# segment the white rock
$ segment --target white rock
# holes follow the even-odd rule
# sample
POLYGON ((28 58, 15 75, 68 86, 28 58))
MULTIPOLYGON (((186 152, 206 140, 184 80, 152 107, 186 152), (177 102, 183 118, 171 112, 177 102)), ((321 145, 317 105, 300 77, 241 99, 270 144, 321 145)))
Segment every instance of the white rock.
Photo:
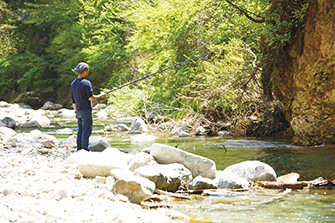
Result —
POLYGON ((77 147, 76 140, 77 136, 76 135, 72 135, 68 137, 65 141, 65 142, 68 146, 72 148, 76 148, 77 147))
POLYGON ((101 152, 91 152, 83 153, 78 165, 78 168, 81 174, 85 177, 93 177, 93 178, 97 176, 109 176, 112 169, 122 168, 126 169, 128 168, 126 158, 125 160, 125 155, 118 150, 119 149, 112 148, 108 148, 101 152))
POLYGON ((277 177, 275 170, 270 166, 269 165, 259 161, 243 161, 245 162, 238 163, 230 166, 224 169, 224 171, 229 171, 244 179, 249 180, 254 182, 259 181, 275 181, 277 177))
POLYGON ((187 152, 174 147, 156 143, 154 143, 150 149, 150 154, 154 157, 157 162, 162 164, 179 163, 184 165, 188 169, 192 172, 193 179, 194 178, 199 175, 206 178, 214 179, 216 175, 216 167, 215 162, 207 158, 187 152))
POLYGON ((45 116, 39 115, 34 115, 34 116, 32 120, 32 121, 36 121, 42 126, 49 126, 51 122, 49 118, 45 116))
POLYGON ((140 152, 138 153, 132 157, 128 164, 129 170, 134 171, 138 168, 143 166, 150 165, 158 164, 155 160, 152 155, 142 152, 140 152))
POLYGON ((0 140, 5 142, 10 138, 16 134, 16 133, 13 129, 5 127, 0 126, 0 140))
POLYGON ((123 132, 128 131, 130 130, 128 126, 125 124, 111 124, 107 126, 103 129, 106 131, 109 132, 123 132))
POLYGON ((249 184, 248 180, 241 177, 240 177, 232 172, 228 171, 218 171, 217 174, 216 178, 213 181, 213 183, 217 188, 222 189, 227 189, 225 188, 234 189, 247 189, 249 188, 249 184))
POLYGON ((120 180, 117 181, 114 186, 115 191, 117 194, 121 194, 127 196, 130 202, 135 203, 139 203, 151 197, 155 189, 155 183, 147 179, 141 177, 135 176, 134 177, 120 180))
POLYGON ((71 110, 63 108, 63 109, 58 110, 58 114, 63 117, 66 118, 75 118, 75 114, 74 110, 71 110))
POLYGON ((65 128, 61 129, 57 129, 56 132, 58 134, 73 134, 74 133, 72 129, 68 128, 65 128))
POLYGON ((11 106, 6 102, 4 101, 0 101, 0 107, 3 108, 7 108, 11 106))

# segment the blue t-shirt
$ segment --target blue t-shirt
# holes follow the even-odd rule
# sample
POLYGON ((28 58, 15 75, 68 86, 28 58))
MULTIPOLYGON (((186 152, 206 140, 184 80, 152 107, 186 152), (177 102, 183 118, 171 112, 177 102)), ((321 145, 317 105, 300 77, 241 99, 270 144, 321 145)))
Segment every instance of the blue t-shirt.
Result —
POLYGON ((76 105, 77 110, 88 111, 88 110, 92 110, 92 103, 89 99, 93 94, 93 92, 91 82, 83 78, 76 78, 71 84, 71 91, 73 103, 77 104, 76 105))

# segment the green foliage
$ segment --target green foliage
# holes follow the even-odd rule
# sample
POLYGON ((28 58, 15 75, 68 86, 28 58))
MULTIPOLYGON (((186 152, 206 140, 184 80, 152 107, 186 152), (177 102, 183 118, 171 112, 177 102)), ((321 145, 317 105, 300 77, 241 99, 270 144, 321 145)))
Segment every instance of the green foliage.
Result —
POLYGON ((22 93, 33 90, 39 92, 52 86, 59 102, 65 104, 70 101, 69 86, 76 75, 72 70, 80 61, 88 62, 90 66, 90 79, 95 90, 114 87, 212 50, 222 49, 216 52, 157 74, 147 80, 115 93, 111 100, 119 109, 128 108, 133 113, 155 103, 204 114, 215 119, 226 119, 234 115, 240 115, 249 110, 253 99, 261 96, 259 83, 260 75, 260 36, 265 36, 266 44, 277 53, 300 32, 309 4, 309 0, 252 0, 248 1, 240 0, 191 0, 187 1, 177 0, 66 0, 40 0, 30 1, 18 0, 0 4, 0 33, 1 47, 0 56, 1 100, 6 100, 9 92, 22 93))
MULTIPOLYGON (((229 48, 244 52, 245 45, 232 43, 237 39, 243 39, 255 49, 260 36, 250 31, 254 28, 255 32, 262 25, 255 25, 245 17, 239 16, 226 4, 221 2, 213 4, 209 1, 158 1, 153 2, 139 1, 133 7, 129 17, 133 24, 133 35, 129 40, 128 46, 137 52, 142 75, 161 69, 211 50, 221 48, 229 48)), ((225 112, 239 109, 237 98, 241 91, 237 88, 241 85, 247 89, 250 82, 246 83, 250 78, 255 76, 255 69, 246 72, 248 66, 242 67, 246 64, 250 64, 250 59, 240 55, 236 56, 226 55, 224 51, 209 56, 160 73, 151 78, 150 84, 154 101, 170 106, 190 109, 196 112, 205 112, 213 108, 225 112), (229 92, 222 89, 229 88, 229 92)), ((252 52, 249 46, 248 50, 252 52)))
POLYGON ((13 38, 14 34, 13 30, 14 28, 13 26, 8 24, 7 21, 9 18, 13 17, 11 11, 7 9, 7 5, 4 1, 0 1, 0 55, 6 55, 10 53, 14 53, 16 51, 15 46, 16 40, 17 39, 13 38))
POLYGON ((278 0, 273 2, 270 8, 266 12, 266 16, 265 16, 267 24, 263 32, 266 37, 267 44, 274 50, 281 49, 295 37, 301 32, 303 25, 304 20, 307 13, 310 2, 309 0, 278 0))
POLYGON ((137 88, 124 87, 124 88, 114 92, 108 96, 108 102, 112 105, 112 109, 110 111, 113 115, 114 113, 118 114, 127 113, 134 116, 139 115, 143 115, 143 113, 141 113, 143 106, 144 103, 146 103, 151 100, 150 96, 147 91, 141 90, 137 88))
POLYGON ((102 83, 104 87, 115 87, 120 81, 124 82, 132 77, 128 72, 127 62, 131 55, 126 49, 126 44, 125 40, 126 32, 126 22, 122 17, 122 13, 127 9, 129 2, 104 0, 96 1, 92 1, 82 0, 83 9, 80 13, 79 25, 82 29, 82 42, 84 46, 80 52, 90 65, 91 77, 96 84, 102 83))

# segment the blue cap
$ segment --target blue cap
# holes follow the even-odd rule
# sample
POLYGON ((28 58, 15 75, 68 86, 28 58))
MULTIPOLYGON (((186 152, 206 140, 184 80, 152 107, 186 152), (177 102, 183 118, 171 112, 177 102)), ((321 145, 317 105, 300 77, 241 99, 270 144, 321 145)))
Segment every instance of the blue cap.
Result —
POLYGON ((74 69, 75 72, 79 74, 87 70, 89 67, 87 63, 82 62, 78 64, 74 69))

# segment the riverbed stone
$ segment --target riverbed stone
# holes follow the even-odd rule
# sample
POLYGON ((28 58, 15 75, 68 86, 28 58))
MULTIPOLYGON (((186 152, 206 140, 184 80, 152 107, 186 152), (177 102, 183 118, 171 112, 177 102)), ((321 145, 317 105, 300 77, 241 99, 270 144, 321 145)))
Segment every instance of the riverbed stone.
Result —
POLYGON ((152 181, 155 183, 157 189, 165 190, 174 192, 177 191, 180 186, 186 184, 192 180, 192 175, 191 171, 187 169, 184 165, 177 163, 173 163, 175 164, 171 164, 163 165, 163 164, 143 166, 136 169, 135 174, 136 176, 140 176, 152 181))
POLYGON ((69 110, 71 109, 61 108, 63 109, 59 109, 57 113, 59 116, 66 118, 75 118, 75 111, 73 109, 69 110))
POLYGON ((225 171, 223 172, 227 171, 235 174, 240 177, 249 181, 254 181, 252 182, 261 181, 275 181, 277 177, 275 170, 269 165, 265 163, 258 161, 245 161, 240 163, 239 163, 229 166, 223 170, 225 171))
POLYGON ((301 176, 297 173, 288 173, 290 174, 283 175, 277 178, 276 181, 280 183, 288 183, 286 184, 294 183, 298 182, 298 180, 300 177, 301 176))
POLYGON ((43 147, 47 148, 51 148, 56 146, 58 143, 58 141, 56 137, 54 136, 43 133, 39 130, 32 130, 30 133, 30 135, 32 135, 35 142, 40 143, 43 147))
POLYGON ((155 159, 158 163, 162 164, 179 163, 184 165, 188 169, 192 172, 193 178, 200 176, 211 179, 214 179, 216 175, 216 166, 214 161, 204 157, 184 151, 180 149, 170 146, 158 143, 154 143, 150 148, 150 153, 155 159))
POLYGON ((9 117, 5 117, 5 118, 1 120, 0 125, 1 127, 2 123, 4 127, 5 126, 12 129, 15 129, 16 125, 16 122, 13 118, 9 117))
POLYGON ((89 139, 89 149, 92 151, 101 152, 105 150, 106 148, 111 147, 110 143, 104 138, 101 136, 91 136, 89 139))
POLYGON ((31 129, 35 128, 39 128, 42 126, 35 120, 31 120, 33 121, 29 121, 18 125, 18 128, 31 129))
POLYGON ((6 142, 8 139, 17 134, 16 133, 13 129, 7 127, 1 126, 0 127, 0 141, 6 142))
POLYGON ((66 145, 67 145, 71 148, 75 148, 77 147, 76 140, 77 136, 73 134, 74 135, 69 136, 65 141, 66 145))
POLYGON ((4 101, 0 101, 0 108, 6 108, 10 107, 10 103, 9 105, 8 103, 4 101))
POLYGON ((131 125, 130 129, 130 133, 134 134, 138 134, 145 133, 148 131, 148 127, 146 123, 145 124, 144 120, 139 117, 138 117, 134 119, 131 125))
POLYGON ((128 198, 130 202, 135 203, 139 203, 151 197, 156 187, 154 182, 151 181, 145 178, 139 176, 135 176, 133 172, 126 169, 114 169, 110 171, 110 175, 114 177, 116 181, 113 187, 116 194, 120 194, 124 195, 128 198))
POLYGON ((191 183, 188 184, 188 188, 191 190, 196 190, 213 189, 217 189, 217 186, 214 185, 214 181, 211 179, 205 178, 201 176, 197 176, 197 177, 193 179, 191 183))
POLYGON ((134 171, 138 168, 143 166, 152 165, 158 164, 153 157, 153 156, 144 152, 140 152, 136 154, 130 159, 130 160, 128 164, 129 170, 134 171))
POLYGON ((130 130, 130 128, 125 124, 111 124, 107 126, 104 129, 105 131, 110 132, 126 132, 130 130))
POLYGON ((44 148, 50 149, 58 146, 59 145, 59 141, 53 136, 43 133, 39 130, 33 130, 29 133, 22 133, 16 134, 9 138, 8 141, 8 145, 11 147, 18 147, 22 149, 31 149, 29 150, 35 149, 39 150, 43 153, 48 153, 48 150, 44 150, 44 148))
POLYGON ((229 171, 217 171, 217 175, 215 179, 214 178, 213 183, 217 188, 222 189, 247 189, 249 188, 249 184, 248 180, 243 178, 239 176, 233 172, 229 171))
POLYGON ((74 163, 78 163, 78 168, 81 174, 85 177, 94 178, 97 176, 110 176, 110 171, 113 169, 126 169, 128 168, 126 159, 124 154, 117 149, 111 147, 106 149, 102 152, 89 152, 82 150, 78 151, 76 156, 71 158, 69 162, 74 163))
POLYGON ((53 103, 54 102, 47 101, 42 107, 41 109, 46 110, 58 110, 62 108, 62 105, 53 103))
POLYGON ((96 179, 78 178, 73 178, 73 172, 77 171, 76 167, 65 162, 63 157, 55 157, 40 155, 26 155, 6 150, 0 150, 0 164, 2 171, 0 179, 0 222, 114 222, 118 223, 125 222, 155 222, 164 223, 179 222, 163 212, 143 208, 139 205, 129 202, 120 195, 114 195, 111 191, 107 176, 105 184, 97 183, 96 179))

